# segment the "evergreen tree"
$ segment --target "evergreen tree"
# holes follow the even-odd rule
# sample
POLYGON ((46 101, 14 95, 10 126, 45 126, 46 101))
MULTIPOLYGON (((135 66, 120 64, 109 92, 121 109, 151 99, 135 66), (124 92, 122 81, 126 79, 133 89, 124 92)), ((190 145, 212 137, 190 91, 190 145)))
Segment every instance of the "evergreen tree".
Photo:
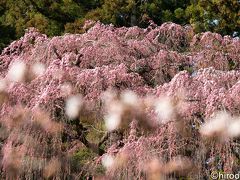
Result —
POLYGON ((192 1, 191 5, 187 7, 186 12, 187 15, 189 19, 189 21, 194 27, 196 31, 197 32, 208 31, 217 32, 224 35, 229 34, 227 35, 239 36, 240 32, 240 1, 236 0, 201 0, 197 1, 192 1))

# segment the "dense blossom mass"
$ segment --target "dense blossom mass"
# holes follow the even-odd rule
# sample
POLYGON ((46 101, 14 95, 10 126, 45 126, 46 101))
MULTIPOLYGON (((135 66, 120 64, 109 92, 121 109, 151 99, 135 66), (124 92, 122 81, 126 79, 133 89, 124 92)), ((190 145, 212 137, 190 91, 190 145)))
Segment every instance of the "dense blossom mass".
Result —
POLYGON ((82 177, 105 177, 121 179, 157 179, 171 177, 189 177, 196 179, 209 178, 211 171, 239 172, 239 163, 240 107, 240 39, 209 32, 194 34, 191 27, 168 23, 158 26, 153 23, 145 29, 134 27, 125 27, 117 28, 111 25, 104 25, 97 22, 85 34, 66 34, 62 36, 50 38, 33 28, 28 29, 21 39, 10 44, 0 55, 0 94, 1 132, 0 136, 1 144, 1 177, 33 179, 37 177, 68 179, 78 179, 82 177), (88 156, 83 161, 83 156, 88 156))

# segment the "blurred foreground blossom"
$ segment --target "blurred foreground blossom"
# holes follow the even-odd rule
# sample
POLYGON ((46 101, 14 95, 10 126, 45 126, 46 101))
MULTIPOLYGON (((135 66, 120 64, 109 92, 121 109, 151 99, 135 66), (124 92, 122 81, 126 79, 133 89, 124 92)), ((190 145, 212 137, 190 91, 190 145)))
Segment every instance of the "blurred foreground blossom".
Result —
POLYGON ((172 173, 179 175, 179 176, 183 176, 188 174, 194 171, 195 171, 195 167, 193 163, 192 164, 191 160, 186 157, 182 157, 178 156, 179 157, 176 157, 172 160, 166 164, 164 170, 166 174, 174 174, 172 173))
POLYGON ((146 116, 148 108, 149 109, 151 109, 154 104, 155 101, 153 97, 138 97, 138 96, 135 92, 128 90, 126 90, 119 94, 109 91, 105 92, 102 97, 105 103, 105 108, 107 112, 107 113, 104 118, 105 122, 106 129, 109 131, 117 130, 123 130, 129 128, 130 123, 134 120, 137 120, 139 126, 140 126, 145 130, 149 131, 155 129, 155 128, 157 124, 146 116))
POLYGON ((228 136, 233 138, 234 137, 239 137, 240 135, 240 117, 237 118, 232 120, 232 121, 229 125, 228 129, 227 130, 228 136))
POLYGON ((45 167, 43 173, 43 174, 45 178, 49 178, 55 175, 60 171, 61 165, 60 161, 56 158, 52 158, 45 167))
POLYGON ((232 118, 230 114, 226 112, 217 112, 216 115, 209 119, 206 123, 201 126, 200 131, 201 134, 208 137, 219 136, 223 137, 227 135, 227 130, 229 123, 230 122, 232 118))
POLYGON ((176 176, 185 176, 195 171, 195 168, 193 164, 188 158, 178 156, 180 157, 174 157, 173 160, 170 161, 166 163, 163 163, 161 162, 156 158, 152 160, 148 163, 146 164, 146 168, 145 166, 148 175, 148 179, 152 180, 167 179, 164 177, 170 176, 173 174, 176 176))
POLYGON ((128 91, 123 91, 125 92, 121 93, 121 98, 122 102, 126 104, 127 105, 133 106, 137 106, 139 105, 138 102, 138 97, 133 91, 127 90, 128 91))
POLYGON ((0 78, 0 92, 5 91, 7 87, 7 83, 6 79, 2 78, 0 78))
POLYGON ((33 76, 39 76, 43 75, 46 69, 46 66, 42 63, 38 62, 34 64, 33 63, 32 69, 31 69, 33 74, 35 75, 33 76))
POLYGON ((102 160, 102 165, 107 169, 111 168, 111 166, 112 168, 115 162, 114 157, 111 155, 103 155, 102 160))
POLYGON ((18 173, 20 173, 22 169, 22 164, 23 152, 21 152, 21 150, 14 147, 13 147, 11 143, 9 143, 5 145, 2 150, 3 151, 3 155, 2 159, 3 169, 7 172, 8 176, 8 177, 12 177, 9 179, 15 179, 18 173))
POLYGON ((19 60, 17 61, 15 61, 11 66, 8 72, 8 78, 10 81, 17 82, 23 82, 25 80, 26 72, 27 68, 25 63, 23 61, 19 60))
POLYGON ((223 111, 219 111, 221 112, 218 112, 204 124, 202 125, 200 129, 200 133, 204 136, 213 138, 214 137, 219 137, 223 139, 230 138, 239 137, 240 135, 240 117, 232 117, 230 113, 223 111))
POLYGON ((129 153, 131 152, 125 151, 121 151, 123 152, 119 152, 116 157, 115 159, 115 163, 113 164, 115 164, 115 168, 118 168, 125 167, 129 159, 129 153))
POLYGON ((155 158, 156 159, 151 160, 150 162, 146 164, 146 169, 148 177, 149 180, 158 180, 163 178, 162 165, 159 160, 155 158))
POLYGON ((116 113, 115 114, 114 113, 106 115, 104 121, 105 119, 105 125, 108 131, 112 131, 118 128, 121 122, 121 115, 116 113))
POLYGON ((41 126, 41 128, 47 132, 55 134, 59 132, 61 129, 61 124, 54 121, 50 119, 50 115, 46 112, 42 110, 38 109, 33 113, 34 122, 41 126))
POLYGON ((22 125, 27 122, 28 119, 30 114, 29 110, 21 106, 17 106, 16 108, 15 106, 15 110, 14 112, 8 121, 7 124, 9 128, 17 127, 18 128, 22 125))
POLYGON ((8 100, 7 86, 7 82, 6 79, 0 78, 0 105, 1 105, 5 102, 7 101, 5 100, 8 100))
POLYGON ((157 113, 159 120, 159 122, 164 123, 165 123, 171 120, 174 116, 174 107, 170 98, 168 97, 161 97, 160 99, 156 101, 155 106, 155 112, 157 113))
POLYGON ((104 102, 106 107, 107 113, 104 118, 106 128, 108 131, 112 131, 119 128, 122 120, 122 116, 124 109, 124 107, 121 101, 119 101, 115 93, 116 92, 108 91, 104 93, 103 92, 102 98, 104 102))
POLYGON ((130 123, 134 118, 137 114, 137 107, 139 107, 140 106, 138 96, 132 91, 127 90, 127 91, 122 92, 119 97, 115 94, 113 92, 109 92, 104 94, 103 99, 105 102, 107 113, 105 117, 105 125, 108 131, 112 131, 121 128, 127 128, 130 123))
POLYGON ((66 102, 65 110, 68 117, 71 119, 77 118, 79 115, 80 110, 83 104, 82 96, 80 95, 76 95, 69 97, 66 102))
POLYGON ((108 91, 104 91, 101 95, 101 97, 102 101, 106 104, 104 105, 108 105, 112 102, 117 99, 117 96, 115 92, 111 90, 106 90, 108 91))

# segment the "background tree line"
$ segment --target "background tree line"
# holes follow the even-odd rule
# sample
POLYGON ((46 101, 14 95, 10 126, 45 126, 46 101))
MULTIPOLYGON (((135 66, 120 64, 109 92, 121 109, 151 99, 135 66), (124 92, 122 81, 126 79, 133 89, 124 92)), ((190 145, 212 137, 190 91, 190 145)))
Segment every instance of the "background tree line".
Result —
POLYGON ((150 19, 159 25, 165 22, 169 21, 184 25, 185 24, 191 24, 196 32, 210 31, 219 33, 225 35, 239 36, 240 32, 240 0, 0 0, 0 51, 13 40, 22 36, 25 29, 32 26, 38 28, 41 32, 51 36, 60 35, 64 33, 82 33, 84 21, 87 19, 99 20, 106 24, 111 23, 117 26, 134 26, 147 27, 150 19))

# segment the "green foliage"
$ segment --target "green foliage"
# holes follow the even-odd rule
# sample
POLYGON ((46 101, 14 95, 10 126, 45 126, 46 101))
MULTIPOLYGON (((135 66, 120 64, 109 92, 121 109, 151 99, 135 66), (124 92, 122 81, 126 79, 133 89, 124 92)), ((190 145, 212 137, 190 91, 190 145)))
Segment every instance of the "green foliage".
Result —
POLYGON ((95 156, 96 156, 92 151, 87 148, 85 148, 83 147, 74 154, 72 156, 70 159, 71 169, 73 172, 78 172, 82 170, 80 169, 82 169, 84 165, 86 165, 91 161, 92 161, 95 156))
MULTIPOLYGON (((88 165, 91 166, 90 162, 96 157, 96 153, 95 155, 90 149, 86 148, 82 148, 74 154, 73 155, 71 159, 71 169, 74 171, 78 172, 80 168, 81 169, 85 167, 84 166, 88 165)), ((100 164, 98 164, 98 165, 94 167, 94 171, 96 174, 97 175, 102 175, 104 174, 106 169, 100 164)))
POLYGON ((74 163, 78 164, 80 166, 85 164, 90 160, 92 160, 95 156, 95 155, 92 151, 87 148, 83 148, 81 149, 76 153, 74 154, 72 158, 74 163))
POLYGON ((152 0, 148 1, 134 0, 113 0, 111 1, 105 0, 102 6, 101 5, 102 12, 99 19, 103 19, 104 22, 108 23, 112 23, 118 26, 130 26, 137 25, 141 27, 145 27, 148 23, 148 20, 152 19, 154 21, 159 24, 167 21, 180 22, 183 17, 176 16, 174 12, 177 9, 181 9, 185 10, 186 6, 190 4, 190 0, 181 0, 183 1, 171 0, 167 1, 161 0, 152 0))
POLYGON ((237 0, 208 0, 210 1, 205 0, 201 1, 200 0, 195 3, 193 3, 189 6, 187 7, 186 12, 187 15, 189 19, 189 21, 194 27, 196 31, 196 32, 209 31, 216 32, 224 35, 228 34, 231 35, 235 32, 239 37, 240 31, 240 15, 239 17, 240 9, 240 2, 237 0))
POLYGON ((90 126, 87 124, 83 125, 86 127, 89 127, 90 130, 87 135, 87 139, 92 142, 94 143, 98 143, 101 139, 105 133, 104 128, 104 124, 103 122, 105 121, 99 121, 101 122, 97 122, 90 126))

